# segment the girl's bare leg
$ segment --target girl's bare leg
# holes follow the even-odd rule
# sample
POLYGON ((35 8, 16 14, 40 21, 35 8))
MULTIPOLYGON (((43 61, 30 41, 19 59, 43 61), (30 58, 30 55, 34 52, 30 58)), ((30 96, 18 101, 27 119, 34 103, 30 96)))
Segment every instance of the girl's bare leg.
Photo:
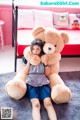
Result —
POLYGON ((57 118, 56 113, 53 107, 51 100, 51 98, 47 97, 49 98, 45 98, 43 102, 44 102, 44 106, 47 111, 49 119, 52 120, 57 120, 57 118))
POLYGON ((41 120, 40 111, 40 103, 38 99, 34 98, 35 99, 31 99, 32 107, 32 114, 33 120, 41 120))

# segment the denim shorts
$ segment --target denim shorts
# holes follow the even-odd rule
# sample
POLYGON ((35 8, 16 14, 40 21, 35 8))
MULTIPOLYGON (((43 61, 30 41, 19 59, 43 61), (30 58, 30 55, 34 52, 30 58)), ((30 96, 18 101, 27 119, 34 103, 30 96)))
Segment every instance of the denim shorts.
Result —
POLYGON ((51 97, 51 90, 49 84, 37 87, 34 87, 28 84, 27 85, 27 93, 26 91, 27 98, 31 99, 36 98, 40 99, 38 100, 43 100, 48 97, 51 97))

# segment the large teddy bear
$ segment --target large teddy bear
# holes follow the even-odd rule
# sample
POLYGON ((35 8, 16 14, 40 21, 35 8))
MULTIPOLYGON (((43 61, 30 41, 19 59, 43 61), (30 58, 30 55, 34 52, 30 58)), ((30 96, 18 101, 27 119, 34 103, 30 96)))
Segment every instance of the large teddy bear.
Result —
MULTIPOLYGON (((24 51, 24 55, 27 60, 32 64, 37 65, 41 62, 45 64, 46 67, 47 65, 47 77, 48 77, 50 81, 51 91, 51 97, 54 102, 58 104, 60 103, 64 103, 68 102, 71 98, 72 95, 70 90, 65 84, 61 78, 58 73, 59 73, 59 62, 61 58, 61 57, 60 53, 66 43, 68 43, 69 39, 68 35, 64 32, 60 32, 57 30, 53 28, 46 28, 42 26, 35 28, 32 33, 34 37, 35 40, 40 39, 45 43, 43 49, 44 53, 45 53, 41 58, 37 56, 32 54, 30 50, 30 47, 26 48, 24 51)), ((8 82, 5 87, 7 92, 9 96, 15 99, 19 99, 23 97, 25 94, 27 89, 26 86, 25 82, 26 83, 27 74, 25 75, 23 70, 20 74, 16 75, 14 79, 8 82)))

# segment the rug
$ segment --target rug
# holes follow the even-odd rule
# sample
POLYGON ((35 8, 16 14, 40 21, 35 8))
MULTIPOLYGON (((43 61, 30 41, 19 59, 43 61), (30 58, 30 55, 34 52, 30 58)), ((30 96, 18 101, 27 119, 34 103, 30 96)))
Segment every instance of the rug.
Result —
MULTIPOLYGON (((64 81, 67 86, 71 89, 72 93, 72 98, 68 103, 62 104, 57 104, 53 103, 53 105, 57 114, 57 116, 58 120, 80 120, 80 71, 75 71, 73 72, 63 72, 59 73, 61 77, 64 81)), ((4 107, 8 107, 13 108, 13 120, 32 120, 32 113, 31 104, 30 102, 26 97, 25 95, 21 100, 15 100, 11 98, 8 96, 7 95, 4 88, 6 83, 10 80, 14 78, 13 77, 17 74, 15 73, 8 73, 4 74, 0 74, 0 108, 4 107)), ((43 106, 43 103, 41 103, 42 107, 41 108, 41 120, 48 120, 48 117, 46 111, 43 106)))

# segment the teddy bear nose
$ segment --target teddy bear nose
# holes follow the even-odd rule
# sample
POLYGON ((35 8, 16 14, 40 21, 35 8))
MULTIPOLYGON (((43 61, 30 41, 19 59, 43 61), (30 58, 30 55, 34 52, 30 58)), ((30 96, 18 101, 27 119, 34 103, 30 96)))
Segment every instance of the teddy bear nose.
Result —
POLYGON ((50 46, 49 48, 48 46, 48 50, 51 50, 50 46))

